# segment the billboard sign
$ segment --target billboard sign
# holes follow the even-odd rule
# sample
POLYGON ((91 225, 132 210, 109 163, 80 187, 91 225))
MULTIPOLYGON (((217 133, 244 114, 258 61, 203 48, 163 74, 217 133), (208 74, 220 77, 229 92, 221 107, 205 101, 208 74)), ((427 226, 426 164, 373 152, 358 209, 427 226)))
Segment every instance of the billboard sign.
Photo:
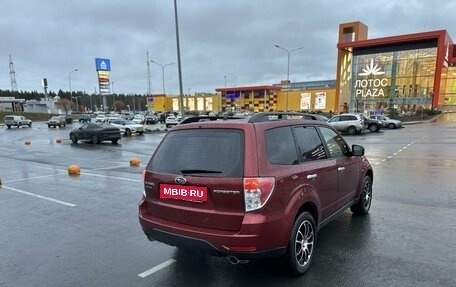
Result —
POLYGON ((98 71, 111 71, 110 59, 96 58, 95 57, 96 69, 98 71))

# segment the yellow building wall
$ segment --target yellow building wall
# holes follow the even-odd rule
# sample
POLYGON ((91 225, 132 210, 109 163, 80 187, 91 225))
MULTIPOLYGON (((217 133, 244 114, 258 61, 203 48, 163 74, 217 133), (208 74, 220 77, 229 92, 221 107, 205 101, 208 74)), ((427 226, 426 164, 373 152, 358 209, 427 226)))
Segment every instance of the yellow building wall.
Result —
MULTIPOLYGON (((304 90, 288 91, 288 111, 302 111, 301 100, 303 95, 308 93, 310 96, 310 107, 309 111, 313 112, 318 110, 324 112, 337 111, 336 94, 335 88, 320 88, 316 89, 310 89, 304 90), (326 93, 326 103, 324 109, 315 109, 315 104, 318 93, 326 93)), ((287 91, 279 91, 277 94, 277 111, 286 111, 287 91)))
MULTIPOLYGON (((217 112, 221 111, 221 100, 220 95, 211 95, 207 96, 189 96, 183 97, 183 103, 185 111, 213 112, 217 112)), ((155 96, 153 102, 152 100, 151 106, 155 112, 179 112, 179 96, 155 96)))
MULTIPOLYGON (((334 112, 338 110, 335 96, 336 94, 335 88, 322 88, 318 89, 313 89, 294 91, 288 91, 288 111, 301 111, 301 101, 302 95, 307 93, 310 94, 310 112, 317 111, 315 108, 315 103, 318 93, 326 93, 326 103, 324 109, 318 109, 319 111, 326 112, 334 112)), ((212 95, 208 96, 196 96, 184 97, 184 107, 185 111, 214 112, 221 112, 223 107, 223 102, 220 95, 212 95)), ((166 97, 162 96, 155 96, 151 104, 155 112, 179 112, 179 96, 170 96, 166 97)), ((287 91, 278 91, 276 96, 271 96, 271 100, 267 103, 268 110, 271 109, 275 111, 286 111, 287 91)), ((265 108, 262 104, 257 103, 257 99, 253 100, 249 98, 245 99, 237 99, 235 103, 240 107, 251 106, 250 109, 256 112, 261 111, 265 108)), ((226 110, 229 111, 232 105, 231 101, 226 101, 226 110)))

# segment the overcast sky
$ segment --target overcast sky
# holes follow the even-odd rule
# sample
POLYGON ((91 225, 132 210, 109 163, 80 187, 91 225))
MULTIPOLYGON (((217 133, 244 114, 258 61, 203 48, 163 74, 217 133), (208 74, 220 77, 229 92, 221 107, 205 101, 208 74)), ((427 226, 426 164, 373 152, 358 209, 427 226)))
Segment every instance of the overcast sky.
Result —
MULTIPOLYGON (((225 86, 271 85, 287 78, 287 53, 275 47, 276 44, 287 49, 305 47, 291 54, 290 81, 330 80, 336 78, 336 67, 338 28, 340 23, 360 21, 368 26, 368 38, 375 38, 445 29, 456 42, 456 17, 452 16, 456 10, 456 1, 440 0, 390 0, 300 0, 177 0, 183 87, 183 93, 212 92, 225 86)), ((70 71, 79 69, 71 74, 71 90, 93 93, 98 87, 94 58, 108 58, 111 62, 110 78, 115 93, 148 93, 146 52, 150 59, 163 64, 176 63, 165 68, 165 86, 167 94, 179 94, 179 84, 173 0, 74 0, 11 1, 0 0, 0 90, 11 90, 9 54, 13 59, 18 91, 42 91, 41 79, 47 77, 50 91, 69 90, 70 71)), ((162 93, 162 69, 158 64, 150 63, 152 93, 162 93)))

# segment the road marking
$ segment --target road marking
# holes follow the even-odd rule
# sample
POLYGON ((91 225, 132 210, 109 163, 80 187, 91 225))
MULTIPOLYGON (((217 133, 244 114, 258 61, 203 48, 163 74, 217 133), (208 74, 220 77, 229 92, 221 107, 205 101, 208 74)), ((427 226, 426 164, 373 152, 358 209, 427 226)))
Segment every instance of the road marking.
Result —
POLYGON ((138 275, 139 277, 144 278, 150 275, 175 263, 178 260, 172 259, 170 259, 154 267, 139 274, 138 275))
POLYGON ((31 196, 49 201, 67 206, 71 207, 75 207, 76 205, 74 204, 62 201, 48 197, 25 191, 10 187, 4 186, 2 188, 19 193, 31 196))
MULTIPOLYGON (((24 181, 34 179, 36 179, 50 177, 56 176, 58 174, 50 174, 52 175, 47 175, 32 177, 20 179, 12 180, 5 181, 5 183, 9 183, 16 182, 24 181)), ((67 172, 60 172, 63 174, 67 172)))

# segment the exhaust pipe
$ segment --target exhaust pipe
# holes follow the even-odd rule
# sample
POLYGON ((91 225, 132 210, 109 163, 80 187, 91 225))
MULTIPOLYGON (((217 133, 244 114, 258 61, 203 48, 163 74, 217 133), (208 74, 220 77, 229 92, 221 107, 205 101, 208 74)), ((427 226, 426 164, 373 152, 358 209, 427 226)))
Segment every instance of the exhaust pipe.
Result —
POLYGON ((229 255, 225 258, 233 265, 242 264, 246 264, 250 262, 250 260, 246 260, 238 259, 237 257, 230 255, 229 255))

